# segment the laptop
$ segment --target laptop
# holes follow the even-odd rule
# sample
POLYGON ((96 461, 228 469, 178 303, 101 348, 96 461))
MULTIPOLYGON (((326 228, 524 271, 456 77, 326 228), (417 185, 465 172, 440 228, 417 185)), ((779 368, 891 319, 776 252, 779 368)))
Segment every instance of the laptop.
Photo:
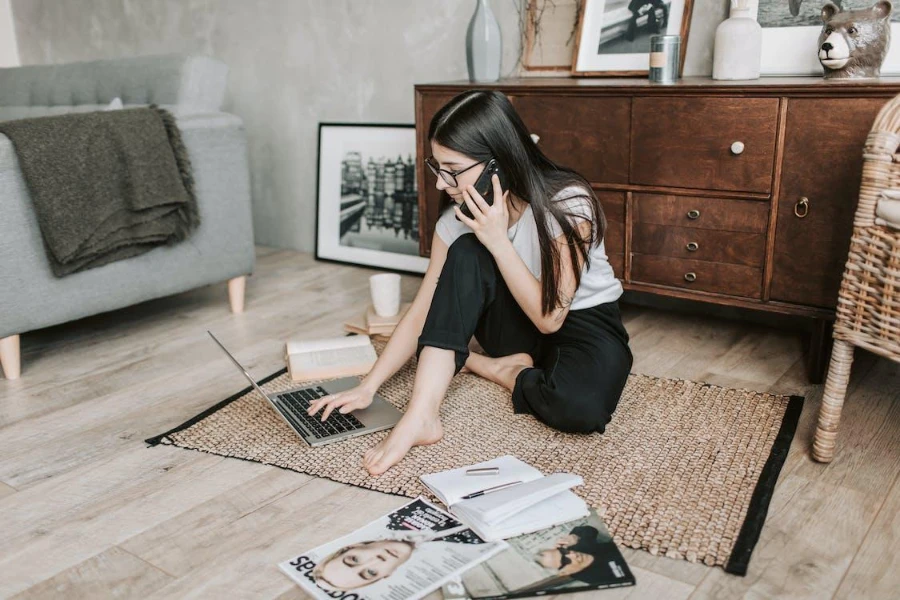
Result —
POLYGON ((298 436, 311 446, 320 446, 391 428, 401 419, 402 413, 376 393, 371 404, 367 408, 344 414, 334 410, 325 421, 321 421, 321 409, 315 416, 308 416, 307 410, 312 402, 325 396, 353 388, 359 384, 357 377, 346 377, 313 385, 297 387, 284 392, 268 394, 264 392, 246 370, 211 332, 207 332, 256 389, 269 403, 298 436))

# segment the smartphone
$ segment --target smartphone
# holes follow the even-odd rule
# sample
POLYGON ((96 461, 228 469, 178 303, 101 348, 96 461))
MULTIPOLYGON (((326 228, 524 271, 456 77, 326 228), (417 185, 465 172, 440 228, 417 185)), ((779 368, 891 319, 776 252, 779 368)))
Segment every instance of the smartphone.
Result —
MULTIPOLYGON (((502 170, 495 159, 491 159, 486 165, 480 176, 474 184, 476 190, 484 199, 489 206, 493 204, 493 189, 492 175, 497 174, 500 181, 501 190, 506 190, 506 185, 505 178, 502 170)), ((460 206, 461 212, 470 219, 474 218, 467 204, 464 201, 460 206)), ((460 220, 457 215, 455 219, 460 220)))

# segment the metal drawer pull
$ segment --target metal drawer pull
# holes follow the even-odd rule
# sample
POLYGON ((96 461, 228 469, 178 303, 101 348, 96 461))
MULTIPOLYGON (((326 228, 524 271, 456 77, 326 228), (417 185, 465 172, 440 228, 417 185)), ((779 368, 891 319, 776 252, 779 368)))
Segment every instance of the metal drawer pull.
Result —
POLYGON ((693 252, 697 251, 699 247, 698 243, 694 242, 689 242, 686 246, 686 247, 688 251, 693 252))
POLYGON ((739 155, 743 152, 745 147, 743 143, 744 142, 736 141, 731 145, 731 152, 735 155, 739 155))
POLYGON ((806 197, 801 197, 799 201, 795 204, 794 209, 794 214, 799 218, 803 218, 807 216, 809 212, 809 199, 806 197))
POLYGON ((691 209, 693 210, 688 211, 687 216, 690 219, 694 220, 700 217, 700 211, 695 209, 691 209))
POLYGON ((684 275, 684 279, 689 282, 693 282, 697 279, 696 273, 692 272, 689 272, 684 275))

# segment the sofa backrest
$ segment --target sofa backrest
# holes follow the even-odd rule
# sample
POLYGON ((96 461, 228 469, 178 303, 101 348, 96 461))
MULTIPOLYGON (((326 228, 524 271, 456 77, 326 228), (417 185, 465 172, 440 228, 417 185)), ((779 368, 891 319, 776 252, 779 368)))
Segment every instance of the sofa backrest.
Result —
POLYGON ((171 54, 49 65, 33 65, 0 69, 0 120, 42 116, 68 112, 97 110, 106 106, 116 97, 120 97, 124 105, 147 105, 152 103, 175 108, 178 113, 207 112, 221 111, 225 95, 228 68, 224 63, 210 57, 177 55, 171 54))

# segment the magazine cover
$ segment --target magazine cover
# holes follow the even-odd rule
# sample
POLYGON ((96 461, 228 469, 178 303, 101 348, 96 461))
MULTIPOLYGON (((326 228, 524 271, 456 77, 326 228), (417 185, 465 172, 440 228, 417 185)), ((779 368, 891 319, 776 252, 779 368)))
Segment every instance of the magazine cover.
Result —
POLYGON ((506 542, 486 542, 452 516, 420 497, 344 537, 322 545, 278 565, 311 596, 322 600, 415 600, 439 588, 448 580, 506 548, 506 542))
POLYGON ((449 582, 442 589, 445 600, 467 598, 484 600, 576 592, 612 587, 635 585, 635 579, 602 520, 592 510, 588 516, 534 533, 519 536, 508 540, 508 548, 449 582))

